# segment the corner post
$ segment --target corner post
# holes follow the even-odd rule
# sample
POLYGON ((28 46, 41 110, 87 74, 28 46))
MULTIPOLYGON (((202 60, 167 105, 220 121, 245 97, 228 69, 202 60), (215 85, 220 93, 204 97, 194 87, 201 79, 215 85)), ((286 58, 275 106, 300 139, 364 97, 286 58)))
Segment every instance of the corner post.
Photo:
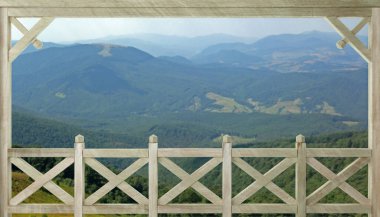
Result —
POLYGON ((297 151, 296 173, 296 182, 295 186, 296 194, 297 210, 296 217, 306 217, 306 168, 307 164, 306 159, 306 148, 305 137, 302 135, 297 135, 296 140, 295 147, 297 151))
POLYGON ((74 143, 75 149, 75 157, 74 176, 74 217, 82 217, 83 215, 83 204, 85 197, 85 167, 83 157, 83 151, 85 148, 84 136, 78 134, 75 138, 75 145, 74 143))
POLYGON ((227 135, 223 135, 222 152, 223 159, 222 174, 222 182, 223 187, 222 191, 223 197, 223 217, 231 217, 232 215, 232 140, 231 136, 227 135))
POLYGON ((368 99, 369 103, 368 108, 368 148, 372 150, 371 161, 368 168, 369 177, 368 190, 368 196, 371 201, 372 209, 368 216, 376 217, 380 217, 380 197, 379 193, 380 189, 380 169, 380 8, 374 8, 372 12, 372 18, 369 27, 369 48, 372 54, 372 60, 369 64, 368 85, 368 99))
POLYGON ((155 135, 151 135, 149 138, 149 217, 157 217, 158 215, 158 153, 158 137, 155 135))
POLYGON ((8 160, 8 149, 12 147, 12 86, 11 65, 9 61, 8 55, 10 47, 11 34, 10 27, 10 21, 8 15, 8 8, 0 8, 0 147, 0 199, 0 217, 8 217, 8 203, 11 196, 11 166, 8 160))

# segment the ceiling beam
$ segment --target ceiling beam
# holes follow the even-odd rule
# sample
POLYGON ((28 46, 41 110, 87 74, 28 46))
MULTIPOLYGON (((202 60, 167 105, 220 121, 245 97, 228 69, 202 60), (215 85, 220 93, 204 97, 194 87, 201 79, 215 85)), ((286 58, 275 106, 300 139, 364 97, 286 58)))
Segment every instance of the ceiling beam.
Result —
POLYGON ((172 7, 177 8, 200 7, 209 7, 213 8, 218 7, 239 7, 246 8, 244 7, 257 8, 275 8, 273 7, 282 8, 339 8, 343 7, 348 8, 369 8, 380 7, 380 0, 301 0, 237 0, 233 1, 229 0, 0 0, 0 7, 56 7, 60 8, 71 7, 69 8, 77 7, 84 8, 88 7, 93 8, 100 8, 139 7, 172 7))
POLYGON ((372 10, 368 8, 360 8, 356 9, 348 8, 339 8, 335 9, 325 8, 9 8, 8 13, 9 16, 20 17, 70 17, 74 18, 79 17, 277 17, 281 18, 286 17, 327 17, 331 16, 348 17, 371 17, 372 10))

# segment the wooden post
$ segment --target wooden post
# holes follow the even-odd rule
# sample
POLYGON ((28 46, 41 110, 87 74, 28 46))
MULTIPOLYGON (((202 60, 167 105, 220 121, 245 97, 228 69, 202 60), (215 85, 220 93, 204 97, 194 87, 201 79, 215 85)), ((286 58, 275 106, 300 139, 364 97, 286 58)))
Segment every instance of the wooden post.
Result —
POLYGON ((0 8, 0 78, 0 140, 0 208, 0 217, 8 217, 8 202, 11 196, 11 166, 8 161, 8 150, 12 145, 12 101, 11 97, 12 91, 11 66, 9 63, 8 54, 10 46, 10 42, 11 38, 10 33, 10 21, 8 17, 8 10, 5 8, 0 8))
POLYGON ((296 175, 296 194, 297 210, 296 217, 306 217, 306 165, 307 167, 306 160, 306 148, 305 137, 302 135, 298 135, 296 138, 295 148, 297 149, 296 175))
POLYGON ((83 215, 83 207, 85 196, 85 173, 84 169, 85 167, 83 157, 83 150, 85 149, 85 145, 84 138, 82 135, 77 135, 75 138, 75 166, 74 171, 75 169, 74 176, 74 217, 82 217, 83 215))
POLYGON ((369 198, 372 202, 372 210, 369 216, 376 217, 380 217, 380 197, 379 193, 380 189, 380 118, 380 8, 373 9, 371 23, 369 27, 369 47, 371 50, 372 60, 369 64, 368 87, 368 98, 369 102, 368 111, 368 148, 372 150, 372 156, 368 171, 369 173, 368 194, 369 198))
POLYGON ((222 179, 223 184, 222 182, 223 190, 222 188, 223 199, 223 217, 231 217, 232 215, 232 141, 231 136, 227 135, 226 134, 223 138, 222 148, 223 158, 222 179))
POLYGON ((155 135, 151 135, 149 138, 149 217, 157 217, 158 215, 158 161, 157 157, 158 147, 158 137, 155 135))

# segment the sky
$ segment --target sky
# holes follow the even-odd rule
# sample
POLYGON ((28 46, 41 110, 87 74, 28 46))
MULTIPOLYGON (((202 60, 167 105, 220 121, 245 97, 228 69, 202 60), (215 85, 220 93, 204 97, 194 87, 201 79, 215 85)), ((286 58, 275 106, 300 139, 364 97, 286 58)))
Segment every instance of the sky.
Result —
MULTIPOLYGON (((149 33, 167 35, 171 35, 186 36, 190 37, 213 34, 226 34, 244 37, 261 38, 269 35, 289 33, 295 34, 310 31, 315 31, 334 32, 332 28, 324 19, 320 18, 304 19, 305 18, 283 19, 253 18, 216 18, 212 19, 208 18, 111 18, 107 19, 103 18, 90 19, 86 18, 77 19, 59 18, 54 21, 38 38, 43 41, 58 42, 70 42, 114 36, 130 35, 144 33, 149 33)), ((35 19, 20 19, 28 29, 38 20, 35 19)), ((343 21, 352 28, 358 21, 357 19, 347 19, 343 21)), ((22 36, 15 28, 12 32, 12 37, 15 41, 22 36)), ((358 34, 366 34, 366 28, 358 34)))

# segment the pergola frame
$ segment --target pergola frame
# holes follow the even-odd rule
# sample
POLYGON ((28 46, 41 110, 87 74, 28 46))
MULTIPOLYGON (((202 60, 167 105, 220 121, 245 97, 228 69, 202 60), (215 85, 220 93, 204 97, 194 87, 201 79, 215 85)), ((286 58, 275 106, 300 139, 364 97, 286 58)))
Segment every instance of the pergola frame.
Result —
POLYGON ((380 217, 380 84, 380 0, 238 0, 234 1, 220 0, 91 0, 0 0, 0 132, 0 217, 5 217, 9 215, 8 208, 11 197, 10 174, 11 169, 8 160, 8 152, 12 145, 12 63, 23 50, 31 43, 38 47, 43 45, 36 37, 56 18, 65 17, 75 18, 80 17, 94 18, 99 17, 282 17, 324 17, 336 30, 342 36, 342 40, 337 43, 338 48, 342 48, 347 44, 351 45, 369 64, 368 85, 368 147, 373 155, 369 164, 369 191, 368 196, 372 203, 371 217, 380 217), (342 17, 359 17, 363 20, 351 31, 338 19, 342 17), (365 46, 355 35, 367 24, 369 24, 369 47, 365 46), (29 30, 16 18, 20 17, 36 17, 41 18, 37 24, 29 30), (25 36, 12 47, 11 44, 11 24, 19 29, 25 36))

